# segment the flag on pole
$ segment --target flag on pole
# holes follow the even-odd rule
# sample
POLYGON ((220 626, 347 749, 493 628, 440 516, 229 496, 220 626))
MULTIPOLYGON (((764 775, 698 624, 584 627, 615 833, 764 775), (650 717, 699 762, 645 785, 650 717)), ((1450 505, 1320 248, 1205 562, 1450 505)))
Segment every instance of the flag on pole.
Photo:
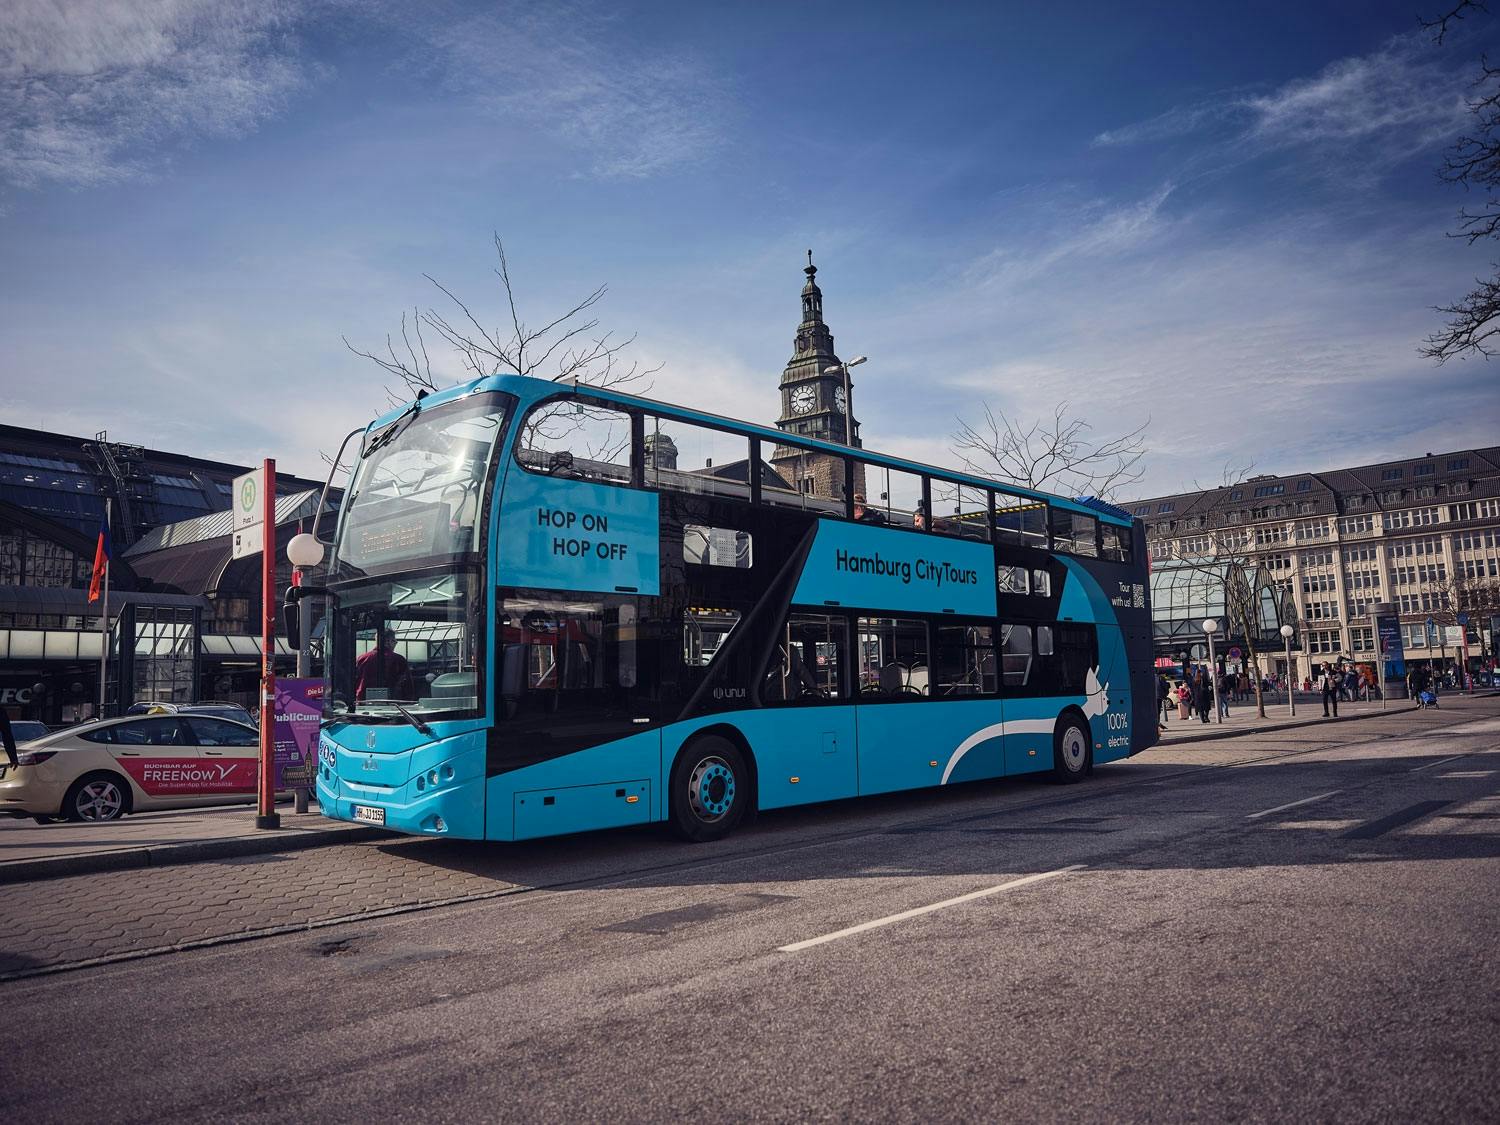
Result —
POLYGON ((88 597, 91 604, 100 598, 101 585, 105 580, 112 551, 109 523, 107 516, 100 523, 88 597))

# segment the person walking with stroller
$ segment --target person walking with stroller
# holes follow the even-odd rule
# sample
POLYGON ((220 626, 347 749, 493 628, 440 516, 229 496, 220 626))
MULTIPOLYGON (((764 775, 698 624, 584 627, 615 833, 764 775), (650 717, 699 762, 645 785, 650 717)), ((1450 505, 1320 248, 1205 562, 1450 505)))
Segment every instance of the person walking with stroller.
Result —
POLYGON ((1332 717, 1338 717, 1338 707, 1341 678, 1331 665, 1325 663, 1323 667, 1320 684, 1324 713, 1324 717, 1330 717, 1330 704, 1332 708, 1332 717))

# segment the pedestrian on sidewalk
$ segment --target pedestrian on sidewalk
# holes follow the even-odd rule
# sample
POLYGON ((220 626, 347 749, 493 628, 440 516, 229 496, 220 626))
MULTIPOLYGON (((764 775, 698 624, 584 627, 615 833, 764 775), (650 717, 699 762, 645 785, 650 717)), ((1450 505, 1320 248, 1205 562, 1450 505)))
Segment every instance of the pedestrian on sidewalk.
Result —
POLYGON ((1332 665, 1324 664, 1320 683, 1324 713, 1324 717, 1330 717, 1330 704, 1332 708, 1332 717, 1338 717, 1338 701, 1340 682, 1340 678, 1332 665))
POLYGON ((1191 717, 1191 704, 1192 696, 1188 681, 1186 677, 1176 688, 1176 696, 1178 703, 1179 719, 1185 722, 1191 717))
POLYGON ((1220 675, 1218 679, 1218 689, 1217 693, 1218 707, 1218 716, 1222 719, 1227 719, 1229 715, 1229 685, 1234 682, 1234 677, 1220 675))
POLYGON ((1193 689, 1194 705, 1201 722, 1205 724, 1209 723, 1209 712, 1212 702, 1212 682, 1205 666, 1200 665, 1196 670, 1193 689))
POLYGON ((1166 730, 1172 702, 1172 693, 1171 686, 1164 673, 1159 672, 1157 685, 1158 697, 1158 707, 1160 714, 1159 729, 1166 730))

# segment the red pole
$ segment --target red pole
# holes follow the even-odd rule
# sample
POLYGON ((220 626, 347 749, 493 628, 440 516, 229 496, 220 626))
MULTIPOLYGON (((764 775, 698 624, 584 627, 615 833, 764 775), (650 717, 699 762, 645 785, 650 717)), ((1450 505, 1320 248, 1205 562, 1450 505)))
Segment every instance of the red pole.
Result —
POLYGON ((274 808, 275 783, 274 734, 275 675, 274 671, 275 641, 275 567, 277 543, 275 517, 275 460, 268 458, 263 461, 262 480, 262 643, 263 657, 260 716, 260 758, 256 828, 280 828, 280 819, 274 808))

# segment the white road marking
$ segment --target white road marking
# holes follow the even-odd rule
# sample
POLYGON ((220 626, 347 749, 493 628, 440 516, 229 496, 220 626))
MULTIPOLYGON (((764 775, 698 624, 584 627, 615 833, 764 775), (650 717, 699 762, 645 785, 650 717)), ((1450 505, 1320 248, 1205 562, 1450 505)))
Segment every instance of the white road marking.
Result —
POLYGON ((1085 864, 1075 864, 1061 869, 1027 876, 999 885, 870 921, 817 937, 794 943, 779 948, 779 952, 795 952, 939 910, 1070 873, 1085 868, 1085 864))
POLYGON ((1490 770, 1479 770, 1475 771, 1463 771, 1449 772, 1436 776, 1440 778, 1451 779, 1467 779, 1493 776, 1496 771, 1490 770))
POLYGON ((1246 819, 1258 819, 1279 812, 1325 799, 1343 791, 1336 790, 1306 798, 1248 815, 1246 819))
POLYGON ((1444 759, 1427 763, 1409 770, 1408 772, 1417 772, 1461 760, 1469 755, 1461 754, 1444 759))

